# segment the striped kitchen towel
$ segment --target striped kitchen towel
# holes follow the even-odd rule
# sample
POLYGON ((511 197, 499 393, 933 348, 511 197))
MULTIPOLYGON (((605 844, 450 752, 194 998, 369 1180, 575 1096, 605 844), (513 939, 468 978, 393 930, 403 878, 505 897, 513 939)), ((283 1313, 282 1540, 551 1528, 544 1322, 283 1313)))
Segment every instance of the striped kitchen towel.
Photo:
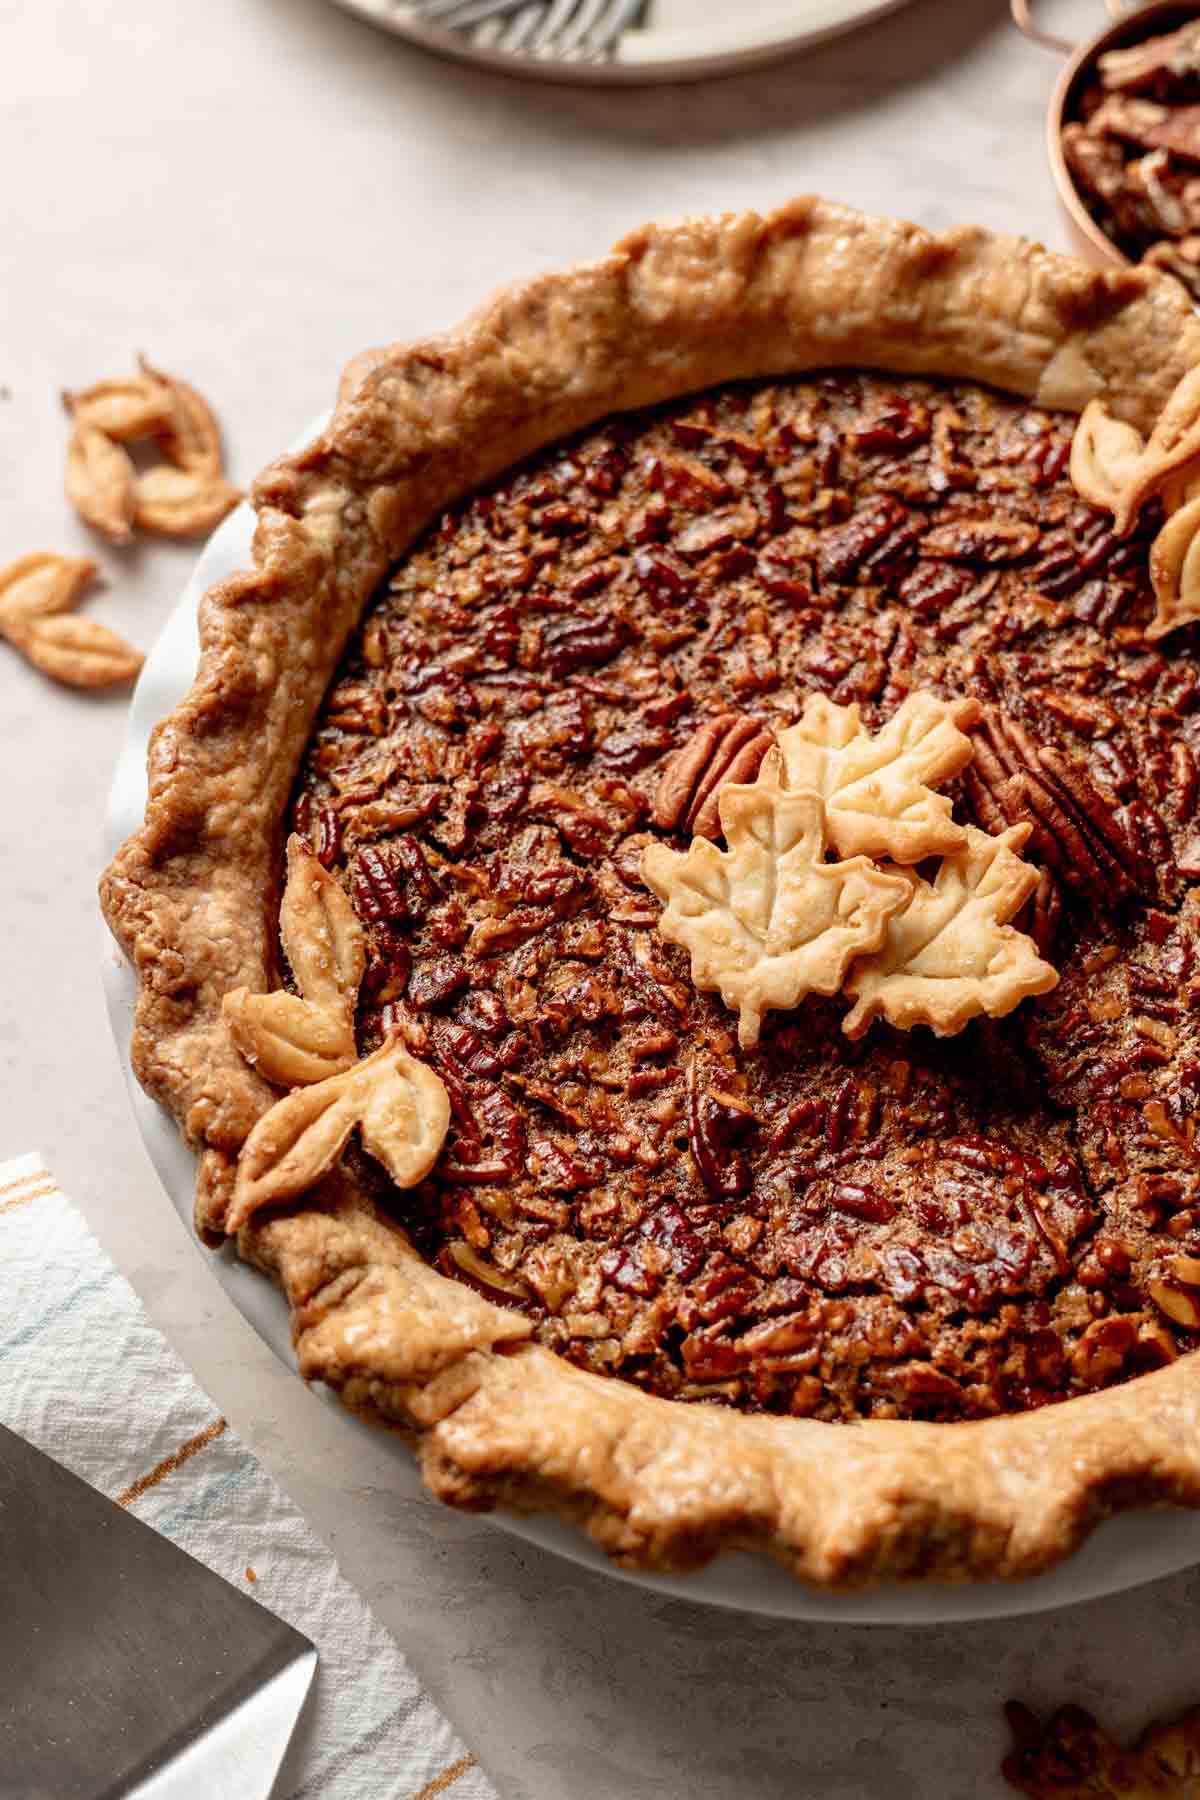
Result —
POLYGON ((158 1331, 37 1154, 0 1164, 0 1421, 137 1515, 227 1580, 246 1589, 315 1642, 320 1658, 316 1679, 275 1791, 279 1800, 494 1800, 493 1786, 419 1684, 400 1652, 295 1508, 230 1429, 158 1331))

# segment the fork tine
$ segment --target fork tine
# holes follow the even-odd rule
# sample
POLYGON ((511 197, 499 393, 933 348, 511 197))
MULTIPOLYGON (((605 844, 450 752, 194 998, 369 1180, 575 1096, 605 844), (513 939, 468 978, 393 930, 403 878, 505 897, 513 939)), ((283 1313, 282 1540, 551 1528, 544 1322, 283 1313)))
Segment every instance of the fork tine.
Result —
POLYGON ((455 29, 465 30, 490 19, 503 18, 517 11, 525 4, 527 0, 454 0, 454 7, 446 16, 446 23, 455 29))
POLYGON ((542 22, 536 32, 529 41, 528 47, 532 50, 552 49, 577 8, 579 0, 551 0, 542 22))
POLYGON ((511 13, 524 4, 526 0, 410 0, 410 4, 414 3, 427 19, 456 28, 466 27, 489 17, 511 13))
POLYGON ((527 48, 544 15, 546 0, 527 0, 523 10, 516 14, 508 26, 502 40, 502 48, 511 51, 519 51, 527 48))
POLYGON ((610 0, 581 0, 575 16, 564 28, 554 46, 560 53, 570 53, 585 45, 591 33, 608 7, 610 0))
POLYGON ((647 8, 648 0, 611 0, 606 16, 594 28, 587 41, 587 48, 593 52, 606 53, 610 52, 624 32, 640 24, 647 8))

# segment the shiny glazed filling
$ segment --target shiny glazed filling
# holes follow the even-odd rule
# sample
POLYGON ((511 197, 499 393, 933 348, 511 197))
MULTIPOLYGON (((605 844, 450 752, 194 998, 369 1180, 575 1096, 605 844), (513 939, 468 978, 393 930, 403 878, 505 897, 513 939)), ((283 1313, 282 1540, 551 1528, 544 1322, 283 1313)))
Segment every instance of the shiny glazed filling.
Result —
POLYGON ((968 385, 843 373, 730 388, 608 421, 449 512, 397 568, 365 616, 330 690, 295 793, 294 820, 349 892, 371 941, 358 1030, 365 1051, 396 1027, 447 1083, 455 1120, 433 1177, 402 1194, 360 1157, 360 1175, 438 1269, 533 1317, 538 1340, 573 1362, 668 1397, 823 1418, 989 1416, 1086 1392, 1172 1361, 1200 1331, 1200 1196, 1194 1138, 1200 1083, 1196 800, 1199 681, 1193 632, 1148 649, 1147 531, 1121 544, 1066 479, 1072 421, 968 385), (876 1024, 859 1044, 844 1039, 841 998, 769 1016, 758 1049, 739 1051, 733 1014, 691 986, 686 955, 657 935, 658 904, 638 879, 641 850, 655 834, 683 848, 687 833, 655 831, 649 817, 666 759, 718 714, 741 741, 794 718, 811 692, 858 703, 874 728, 916 687, 984 702, 976 758, 955 790, 956 816, 995 831, 1020 817, 1035 822, 1026 855, 1044 874, 1021 924, 1063 975, 1058 991, 947 1041, 876 1024))

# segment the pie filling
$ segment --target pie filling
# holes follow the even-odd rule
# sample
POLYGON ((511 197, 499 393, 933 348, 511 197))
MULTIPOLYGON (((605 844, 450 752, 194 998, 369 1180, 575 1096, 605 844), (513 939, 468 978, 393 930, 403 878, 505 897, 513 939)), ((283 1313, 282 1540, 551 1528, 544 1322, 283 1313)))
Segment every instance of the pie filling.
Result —
POLYGON ((370 941, 357 1033, 363 1053, 396 1029, 447 1085, 454 1119, 433 1175, 401 1193, 363 1156, 359 1175, 436 1268, 529 1315, 538 1340, 573 1363, 666 1397, 821 1418, 973 1418, 1034 1407, 1155 1369, 1195 1345, 1200 1327, 1200 982, 1196 806, 1200 687, 1194 630, 1148 652, 1147 545, 1156 521, 1122 542, 1066 476, 1073 421, 966 384, 841 373, 728 388, 608 421, 449 512, 402 562, 371 606, 331 686, 294 795, 292 820, 349 893, 370 941), (685 849, 713 783, 742 769, 819 692, 879 726, 914 689, 982 702, 974 759, 952 790, 956 818, 992 832, 1025 820, 1041 882, 1018 923, 1062 974, 1058 990, 946 1040, 877 1023, 857 1043, 843 1035, 844 997, 767 1014, 758 1046, 739 1050, 736 1015, 691 984, 687 954, 657 932, 661 908, 638 874, 648 841, 685 849), (659 792, 667 759, 692 741, 694 772, 666 812, 659 792))

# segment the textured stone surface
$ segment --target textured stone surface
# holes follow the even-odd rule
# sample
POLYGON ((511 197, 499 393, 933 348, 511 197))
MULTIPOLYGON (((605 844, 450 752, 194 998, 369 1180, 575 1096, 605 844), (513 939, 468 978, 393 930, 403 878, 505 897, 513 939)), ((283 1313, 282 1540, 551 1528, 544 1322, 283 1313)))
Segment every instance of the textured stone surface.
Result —
MULTIPOLYGON (((0 96, 3 242, 12 250, 0 302, 0 557, 37 547, 87 548, 61 497, 61 389, 131 366, 137 348, 195 380, 221 410, 233 473, 245 480, 328 400, 336 367, 354 350, 452 319, 501 279, 596 250, 647 214, 775 202, 801 187, 940 227, 963 217, 1065 243, 1042 160, 1042 110, 1056 64, 1012 33, 999 0, 918 0, 885 24, 778 69, 702 87, 617 95, 509 84, 412 54, 312 0, 162 0, 154 9, 49 0, 40 7, 1 7, 11 77, 0 96)), ((1001 1700, 1014 1693, 1040 1708, 1075 1698, 1124 1733, 1199 1696, 1186 1654, 1200 1593, 1197 1576, 1031 1620, 931 1629, 805 1626, 710 1611, 591 1575, 431 1503, 390 1449, 323 1408, 275 1361, 223 1295, 167 1203, 137 1138, 108 1038, 97 977, 96 837, 125 705, 54 690, 22 665, 5 660, 0 730, 7 804, 0 978, 0 1153, 38 1145, 199 1378, 335 1549, 510 1800, 728 1800, 1000 1798, 1001 1700)), ((87 609, 146 646, 186 580, 194 551, 157 544, 103 556, 109 582, 87 609)), ((1101 10, 1086 0, 1046 0, 1047 22, 1064 31, 1096 28, 1101 10)))

